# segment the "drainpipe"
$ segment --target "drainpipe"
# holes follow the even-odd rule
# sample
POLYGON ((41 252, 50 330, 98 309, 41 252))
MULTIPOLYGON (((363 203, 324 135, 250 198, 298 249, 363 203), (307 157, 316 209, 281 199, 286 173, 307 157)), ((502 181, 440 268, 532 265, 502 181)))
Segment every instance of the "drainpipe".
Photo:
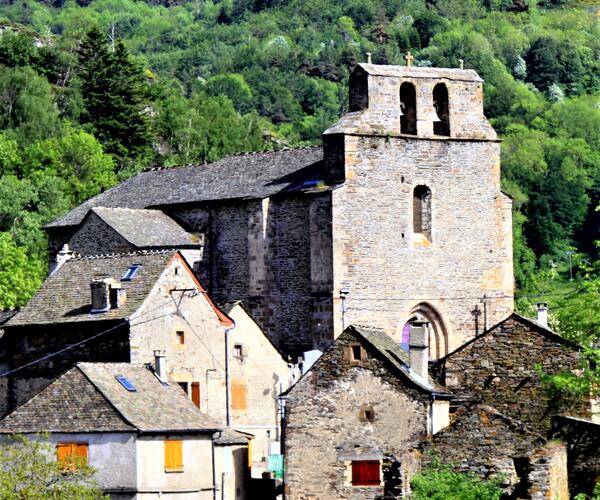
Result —
MULTIPOLYGON (((213 434, 211 442, 212 446, 212 460, 213 492, 213 500, 218 500, 217 495, 217 477, 216 468, 215 445, 215 435, 217 434, 213 434)), ((219 438, 221 434, 219 430, 219 438)))
POLYGON ((347 298, 350 292, 351 291, 347 288, 342 288, 339 293, 341 301, 341 311, 342 329, 343 332, 346 328, 346 318, 345 318, 347 310, 347 298))
POLYGON ((229 333, 235 329, 236 325, 233 319, 233 325, 225 329, 225 360, 226 402, 226 423, 227 427, 231 427, 231 391, 230 384, 229 361, 229 333))

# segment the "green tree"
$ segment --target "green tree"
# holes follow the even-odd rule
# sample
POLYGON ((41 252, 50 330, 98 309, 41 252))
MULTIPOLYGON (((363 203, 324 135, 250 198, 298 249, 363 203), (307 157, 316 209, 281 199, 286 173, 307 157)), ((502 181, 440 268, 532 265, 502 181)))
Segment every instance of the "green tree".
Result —
POLYGON ((71 471, 66 474, 64 466, 59 464, 55 458, 56 452, 51 444, 44 441, 46 437, 42 435, 32 439, 16 434, 11 440, 0 445, 0 497, 7 500, 20 500, 40 498, 55 500, 69 500, 73 499, 88 500, 94 500, 106 498, 96 484, 94 478, 94 470, 79 463, 75 463, 67 468, 71 471))
MULTIPOLYGON (((39 259, 28 257, 24 249, 15 244, 9 233, 0 232, 0 307, 12 307, 24 305, 40 286, 42 282, 45 269, 42 263, 39 259)), ((6 462, 0 449, 0 487, 0 498, 18 498, 5 496, 2 489, 5 483, 5 468, 10 466, 11 462, 6 462)))

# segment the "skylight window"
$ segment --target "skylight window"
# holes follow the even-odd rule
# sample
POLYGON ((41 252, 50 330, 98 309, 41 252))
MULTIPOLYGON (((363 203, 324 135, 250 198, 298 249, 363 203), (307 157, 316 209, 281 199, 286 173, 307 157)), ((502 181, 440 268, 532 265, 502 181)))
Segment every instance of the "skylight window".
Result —
POLYGON ((132 392, 136 392, 137 390, 134 384, 125 377, 126 376, 120 375, 118 375, 114 377, 116 378, 116 379, 127 391, 132 392))
POLYGON ((130 266, 129 267, 120 280, 125 281, 129 281, 133 279, 141 266, 141 264, 134 264, 130 266))

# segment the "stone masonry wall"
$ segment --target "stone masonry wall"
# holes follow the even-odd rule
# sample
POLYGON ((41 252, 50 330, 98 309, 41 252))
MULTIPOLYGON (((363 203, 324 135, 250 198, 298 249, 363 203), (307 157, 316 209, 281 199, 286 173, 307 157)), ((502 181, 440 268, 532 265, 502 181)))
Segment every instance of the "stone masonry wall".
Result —
MULTIPOLYGON (((499 191, 500 164, 498 143, 486 141, 445 141, 398 137, 376 137, 347 135, 345 151, 346 183, 333 192, 334 290, 336 295, 343 286, 349 289, 346 323, 367 324, 381 327, 398 340, 405 323, 423 303, 441 318, 440 334, 446 342, 441 354, 450 352, 476 335, 476 321, 472 312, 477 307, 481 312, 485 295, 487 327, 503 319, 513 310, 511 201, 499 191), (417 185, 426 185, 431 191, 431 240, 413 232, 413 191, 417 185)), ((340 306, 334 306, 336 332, 342 331, 340 306)), ((483 328, 483 313, 478 320, 479 333, 483 328)))
POLYGON ((73 251, 85 255, 95 255, 113 253, 121 253, 135 251, 137 248, 126 240, 94 213, 90 213, 84 220, 82 224, 69 240, 69 248, 73 251))
POLYGON ((441 379, 460 401, 481 403, 491 405, 503 414, 522 421, 544 435, 551 429, 551 416, 565 412, 587 416, 590 408, 585 401, 579 402, 580 407, 572 401, 562 401, 547 398, 536 365, 546 374, 558 373, 564 370, 576 370, 579 366, 578 350, 551 334, 545 334, 542 328, 513 315, 488 333, 442 360, 435 368, 442 375, 441 379))
MULTIPOLYGON (((348 330, 337 341, 320 359, 307 375, 296 384, 289 394, 286 405, 285 445, 286 465, 286 499, 291 500, 336 500, 345 499, 362 500, 380 498, 383 493, 383 486, 360 487, 351 485, 350 463, 354 459, 383 459, 384 463, 398 464, 405 479, 404 492, 414 467, 414 448, 427 431, 428 396, 406 386, 397 378, 390 374, 388 366, 367 349, 368 361, 361 366, 348 366, 343 359, 344 347, 356 341, 348 330), (360 421, 360 407, 365 404, 373 406, 374 421, 360 421)), ((390 469, 383 468, 384 480, 390 469)))
MULTIPOLYGON (((99 362, 129 362, 129 326, 125 324, 97 338, 21 370, 8 377, 8 391, 0 395, 0 412, 8 411, 25 401, 47 385, 59 375, 80 361, 99 362)), ((66 325, 49 325, 26 327, 6 327, 6 353, 10 369, 21 367, 46 355, 52 353, 116 326, 116 322, 104 321, 92 323, 74 323, 66 325)))

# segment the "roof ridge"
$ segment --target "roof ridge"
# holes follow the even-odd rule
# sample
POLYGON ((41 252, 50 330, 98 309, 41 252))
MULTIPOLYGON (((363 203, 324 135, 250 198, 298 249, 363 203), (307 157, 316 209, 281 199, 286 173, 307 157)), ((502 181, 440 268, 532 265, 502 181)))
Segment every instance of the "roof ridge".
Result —
POLYGON ((117 211, 146 212, 157 212, 163 214, 165 213, 161 210, 156 208, 142 208, 120 207, 110 207, 104 206, 98 205, 100 206, 94 206, 89 209, 94 211, 97 209, 110 210, 117 211))
POLYGON ((164 166, 160 167, 151 167, 143 170, 142 172, 160 171, 178 169, 193 167, 200 167, 214 164, 226 159, 244 156, 249 156, 261 154, 278 153, 288 151, 294 151, 312 149, 321 148, 323 144, 312 145, 293 147, 287 147, 276 149, 267 149, 255 151, 243 151, 229 154, 222 157, 217 160, 199 163, 191 163, 175 165, 168 167, 164 166))
POLYGON ((179 249, 175 248, 168 248, 166 249, 160 249, 138 250, 129 252, 113 253, 102 254, 88 255, 77 255, 71 258, 67 262, 75 260, 93 260, 107 258, 117 258, 129 256, 146 255, 171 254, 179 249))

